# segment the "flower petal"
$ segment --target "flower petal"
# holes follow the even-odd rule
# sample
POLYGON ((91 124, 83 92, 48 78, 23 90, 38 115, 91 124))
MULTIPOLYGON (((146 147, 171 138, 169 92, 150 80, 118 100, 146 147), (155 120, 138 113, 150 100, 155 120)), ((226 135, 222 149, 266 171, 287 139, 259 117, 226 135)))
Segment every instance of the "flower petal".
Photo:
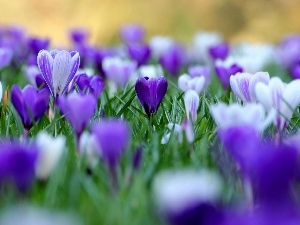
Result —
POLYGON ((53 58, 51 54, 47 51, 45 50, 41 50, 38 55, 37 58, 37 63, 39 68, 46 83, 52 95, 54 95, 54 90, 52 77, 53 73, 52 74, 53 66, 53 58))

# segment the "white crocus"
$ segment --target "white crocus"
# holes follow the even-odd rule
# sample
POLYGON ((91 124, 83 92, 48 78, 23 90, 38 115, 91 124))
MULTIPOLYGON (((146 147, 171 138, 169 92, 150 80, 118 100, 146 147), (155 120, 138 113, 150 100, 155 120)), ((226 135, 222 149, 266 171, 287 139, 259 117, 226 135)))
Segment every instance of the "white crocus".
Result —
POLYGON ((183 91, 193 90, 196 91, 197 94, 199 94, 203 91, 205 83, 205 79, 203 76, 199 77, 195 77, 193 78, 187 74, 184 74, 180 76, 178 80, 178 87, 183 91))
POLYGON ((239 73, 235 75, 231 75, 230 78, 230 85, 232 90, 236 96, 244 102, 257 102, 257 100, 255 92, 255 87, 257 83, 261 82, 267 85, 270 80, 270 75, 266 72, 259 72, 254 74, 244 73, 239 73))
POLYGON ((179 213, 183 210, 198 203, 206 203, 210 202, 212 203, 218 200, 220 196, 222 189, 222 182, 217 174, 211 171, 203 170, 199 171, 188 169, 184 170, 169 170, 161 172, 154 178, 153 187, 153 191, 155 202, 157 203, 159 210, 160 210, 166 213, 179 213))
POLYGON ((274 111, 270 111, 267 117, 264 108, 261 104, 257 104, 251 103, 244 105, 242 105, 235 103, 228 105, 221 103, 211 106, 211 112, 214 119, 216 123, 220 129, 227 129, 231 127, 240 126, 251 126, 259 132, 263 132, 266 127, 273 121, 275 115, 274 111))
POLYGON ((138 70, 139 77, 147 77, 152 78, 159 77, 163 76, 163 70, 161 66, 159 65, 142 65, 144 66, 140 66, 138 70))
POLYGON ((79 150, 80 154, 86 157, 87 162, 88 166, 92 169, 96 166, 99 161, 99 152, 97 149, 94 136, 85 131, 81 136, 80 138, 79 145, 79 150))
POLYGON ((64 152, 66 148, 66 137, 61 135, 54 137, 43 131, 40 132, 39 132, 36 138, 36 143, 38 147, 39 151, 38 154, 38 158, 36 162, 35 169, 36 177, 39 179, 47 179, 53 170, 56 166, 64 152))
POLYGON ((194 131, 192 125, 190 121, 186 119, 181 125, 173 123, 169 123, 167 127, 168 127, 169 132, 166 133, 163 137, 161 141, 161 144, 167 144, 171 136, 172 132, 174 132, 174 134, 178 136, 178 143, 182 143, 183 139, 183 132, 185 132, 186 138, 189 143, 192 143, 194 140, 194 131))
POLYGON ((190 119, 190 116, 193 122, 195 122, 197 118, 197 111, 199 106, 199 102, 200 100, 199 96, 197 92, 193 90, 189 90, 185 93, 184 97, 185 111, 186 109, 187 118, 190 119))
POLYGON ((174 45, 175 41, 169 37, 165 36, 155 36, 150 39, 149 44, 153 57, 157 59, 161 57, 166 52, 174 45))
POLYGON ((281 81, 281 79, 277 77, 272 77, 268 85, 263 83, 258 83, 255 88, 255 92, 258 100, 265 108, 267 110, 273 110, 276 112, 276 116, 274 119, 274 123, 279 130, 283 130, 288 124, 292 116, 294 111, 300 102, 300 80, 294 80, 287 84, 281 81))

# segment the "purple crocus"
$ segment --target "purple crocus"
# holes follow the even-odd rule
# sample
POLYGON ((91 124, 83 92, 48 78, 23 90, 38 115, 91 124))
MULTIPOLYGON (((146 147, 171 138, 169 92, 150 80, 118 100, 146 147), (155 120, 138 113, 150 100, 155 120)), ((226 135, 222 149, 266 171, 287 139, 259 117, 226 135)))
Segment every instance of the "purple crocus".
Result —
POLYGON ((11 101, 12 103, 19 115, 25 128, 25 129, 29 130, 33 125, 33 123, 40 119, 44 114, 49 104, 49 93, 47 89, 38 90, 33 87, 34 86, 27 85, 22 91, 17 85, 13 85, 11 91, 11 101))
POLYGON ((100 123, 96 124, 92 127, 92 133, 95 137, 96 145, 102 158, 112 172, 114 171, 120 160, 121 156, 125 150, 130 140, 130 130, 128 126, 125 122, 117 120, 104 120, 100 123))
POLYGON ((159 61, 162 66, 173 76, 177 76, 180 71, 185 61, 185 54, 184 50, 181 46, 177 44, 173 44, 161 57, 159 61))
POLYGON ((1 151, 0 152, 0 188, 4 183, 8 182, 16 186, 17 189, 22 192, 26 192, 31 185, 34 178, 35 172, 35 162, 37 158, 37 150, 36 146, 32 145, 22 144, 14 142, 13 143, 3 142, 0 146, 1 151))
POLYGON ((218 59, 225 60, 229 53, 229 45, 226 43, 221 43, 219 44, 218 44, 209 48, 209 52, 211 56, 214 60, 218 59))
POLYGON ((61 51, 55 50, 49 52, 45 50, 43 50, 38 53, 37 62, 38 66, 47 85, 53 98, 56 100, 58 96, 59 96, 65 92, 69 84, 75 75, 79 67, 80 61, 79 53, 74 51, 69 53, 68 51, 64 50, 61 51))
POLYGON ((167 91, 168 85, 167 79, 163 77, 153 78, 143 77, 141 77, 137 79, 135 86, 135 90, 138 98, 145 111, 149 118, 150 118, 150 116, 156 113, 160 104, 164 97, 167 91))
POLYGON ((137 24, 130 24, 123 26, 120 31, 120 35, 124 43, 128 44, 131 43, 141 43, 143 40, 145 35, 145 31, 143 27, 141 25, 137 24))
POLYGON ((11 49, 9 48, 0 48, 0 70, 9 65, 12 59, 13 55, 13 53, 11 49))
POLYGON ((105 85, 104 81, 99 75, 89 76, 85 74, 81 74, 76 76, 75 76, 68 91, 69 92, 71 92, 78 88, 80 93, 89 93, 93 94, 97 100, 104 89, 105 85))
POLYGON ((215 64, 215 70, 218 77, 224 89, 227 89, 229 85, 230 81, 230 76, 233 75, 234 75, 240 72, 243 72, 243 68, 232 60, 231 58, 228 58, 224 61, 217 60, 215 64))
POLYGON ((50 42, 48 38, 40 38, 36 37, 32 37, 28 39, 28 46, 34 55, 37 55, 39 52, 40 51, 44 49, 47 49, 49 45, 49 41, 50 42))
POLYGON ((151 55, 150 49, 148 45, 144 44, 135 43, 133 44, 129 44, 127 47, 128 54, 131 58, 137 62, 138 66, 140 66, 148 63, 149 60, 151 55))
POLYGON ((78 142, 80 136, 84 130, 89 120, 90 120, 94 113, 96 109, 96 104, 97 104, 95 96, 90 94, 86 95, 78 93, 73 93, 66 96, 63 95, 58 98, 58 105, 61 111, 66 117, 71 124, 78 139, 78 142))
POLYGON ((69 35, 73 42, 77 44, 81 44, 87 41, 89 35, 88 31, 84 28, 78 27, 79 28, 74 28, 70 30, 69 35))
POLYGON ((42 75, 38 67, 34 65, 29 66, 25 67, 24 72, 26 77, 31 84, 32 85, 36 88, 44 87, 48 88, 46 86, 45 80, 44 80, 42 75))

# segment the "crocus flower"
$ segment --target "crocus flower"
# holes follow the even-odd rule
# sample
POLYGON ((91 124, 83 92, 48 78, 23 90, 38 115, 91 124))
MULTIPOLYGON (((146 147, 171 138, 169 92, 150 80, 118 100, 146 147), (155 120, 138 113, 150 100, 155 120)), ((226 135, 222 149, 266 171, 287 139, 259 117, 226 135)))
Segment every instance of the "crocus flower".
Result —
POLYGON ((151 54, 149 46, 145 44, 135 43, 133 44, 129 44, 127 47, 128 54, 131 58, 132 59, 136 61, 139 67, 140 66, 146 64, 147 64, 150 58, 151 54))
POLYGON ((47 179, 51 173, 55 168, 59 161, 66 148, 66 140, 65 136, 59 135, 55 137, 53 137, 44 131, 42 131, 38 133, 38 134, 35 141, 38 148, 38 155, 35 166, 35 173, 37 178, 43 180, 47 179))
POLYGON ((226 43, 221 43, 219 44, 218 44, 209 48, 209 52, 211 56, 214 60, 218 59, 225 60, 229 53, 229 45, 226 43))
POLYGON ((170 132, 167 133, 162 137, 161 144, 167 144, 173 131, 174 134, 178 136, 178 142, 181 143, 182 143, 183 139, 183 132, 185 131, 187 141, 191 144, 194 140, 194 131, 191 123, 187 118, 181 125, 172 123, 169 123, 167 126, 170 132))
POLYGON ((0 70, 9 65, 12 59, 13 55, 13 53, 11 49, 7 48, 0 48, 0 70))
POLYGON ((154 179, 153 186, 152 188, 155 201, 159 211, 163 214, 170 224, 178 225, 189 224, 193 225, 200 224, 218 224, 216 223, 210 223, 212 218, 210 217, 214 217, 214 220, 220 220, 218 211, 215 207, 215 205, 218 201, 221 194, 222 187, 222 183, 218 175, 214 172, 205 170, 199 171, 188 169, 180 171, 164 171, 159 173, 154 179))
POLYGON ((84 130, 87 124, 95 112, 96 108, 96 103, 97 105, 96 98, 91 94, 86 95, 84 94, 76 93, 72 93, 67 96, 60 96, 58 100, 58 105, 61 111, 66 117, 71 124, 76 135, 78 139, 77 141, 79 141, 80 136, 84 130))
POLYGON ((293 66, 297 64, 300 58, 300 35, 291 35, 287 36, 282 40, 280 45, 278 49, 278 60, 282 65, 283 66, 288 69, 292 68, 293 66))
POLYGON ((19 115, 25 128, 25 129, 29 130, 33 125, 33 123, 39 120, 44 114, 49 104, 49 94, 48 90, 44 89, 40 90, 35 89, 33 86, 28 85, 21 90, 17 85, 13 85, 11 91, 11 101, 12 103, 19 115))
POLYGON ((192 77, 204 77, 205 79, 205 86, 208 86, 210 84, 211 78, 211 74, 210 67, 208 66, 193 65, 188 67, 188 74, 192 77))
POLYGON ((130 24, 123 26, 120 31, 120 35, 124 43, 128 44, 131 43, 139 43, 143 42, 143 41, 145 34, 145 30, 141 25, 137 24, 130 24))
POLYGON ((255 87, 257 83, 261 82, 267 85, 270 80, 270 75, 266 72, 259 72, 254 74, 253 75, 248 73, 239 73, 235 75, 231 75, 230 78, 230 85, 232 90, 236 96, 244 102, 257 102, 257 98, 255 92, 255 87))
POLYGON ((69 35, 71 39, 74 43, 81 44, 87 41, 89 35, 88 31, 84 28, 78 27, 79 28, 74 28, 70 30, 69 35))
POLYGON ((75 75, 78 69, 80 62, 79 52, 68 52, 64 50, 61 51, 55 50, 49 52, 45 50, 39 52, 37 59, 37 64, 48 87, 52 96, 56 100, 58 96, 59 96, 65 92, 69 84, 75 75))
POLYGON ((99 159, 99 152, 97 148, 97 145, 95 140, 95 136, 86 131, 84 131, 81 136, 79 142, 79 151, 80 155, 84 156, 86 160, 87 166, 91 169, 95 168, 98 163, 99 159))
POLYGON ((32 65, 24 68, 24 73, 27 79, 30 83, 32 85, 36 88, 39 88, 45 86, 47 89, 45 81, 38 67, 34 65, 32 65))
POLYGON ((42 38, 34 37, 30 37, 28 40, 28 45, 33 54, 36 55, 42 50, 45 49, 47 49, 49 45, 49 41, 50 42, 48 38, 42 38))
POLYGON ((219 60, 216 60, 215 65, 215 70, 218 77, 224 89, 227 89, 229 85, 231 75, 234 75, 240 72, 243 72, 243 68, 234 61, 234 59, 230 57, 223 61, 219 60))
POLYGON ((180 76, 178 80, 178 87, 183 91, 193 90, 196 91, 197 94, 199 94, 203 91, 205 83, 205 79, 203 76, 199 77, 192 77, 187 74, 184 74, 180 76))
POLYGON ((200 102, 199 96, 197 92, 193 90, 189 90, 185 93, 184 98, 184 100, 185 108, 188 120, 190 117, 192 121, 195 122, 197 118, 197 112, 199 105, 199 100, 200 102))
POLYGON ((78 89, 79 92, 84 93, 89 93, 93 94, 97 100, 104 89, 105 84, 103 79, 99 76, 98 75, 90 76, 89 76, 85 74, 79 74, 81 75, 76 75, 70 85, 68 92, 71 92, 78 89))
POLYGON ((135 171, 139 169, 142 159, 143 150, 141 146, 139 146, 134 153, 132 159, 132 166, 135 171))
POLYGON ((97 124, 92 127, 92 134, 94 135, 97 148, 100 154, 104 161, 111 170, 114 170, 118 164, 122 155, 130 141, 130 130, 128 126, 125 122, 117 120, 104 120, 97 124))
POLYGON ((135 90, 138 98, 145 111, 148 116, 149 117, 157 112, 159 106, 165 95, 167 91, 168 85, 167 79, 163 77, 153 78, 143 77, 141 77, 137 79, 135 86, 135 90))
POLYGON ((119 57, 105 57, 102 63, 103 70, 108 80, 112 81, 118 88, 124 88, 130 77, 135 71, 137 66, 136 62, 128 60, 122 59, 119 57))
POLYGON ((0 148, 1 149, 0 154, 0 187, 6 182, 10 182, 17 187, 19 191, 24 192, 28 190, 31 185, 34 178, 34 169, 37 156, 37 149, 35 145, 21 144, 16 142, 10 143, 6 142, 2 142, 0 148))
POLYGON ((156 59, 158 59, 168 51, 175 43, 175 41, 169 37, 163 36, 155 36, 150 39, 149 44, 151 51, 152 56, 156 59))
POLYGON ((243 106, 236 103, 233 103, 229 105, 225 104, 221 102, 217 104, 212 106, 211 107, 211 113, 216 123, 219 127, 219 129, 227 129, 231 127, 240 126, 250 126, 259 132, 263 132, 266 127, 271 123, 274 117, 274 111, 270 112, 266 118, 265 111, 263 106, 259 104, 255 104, 251 103, 243 105, 243 106))
POLYGON ((289 71, 292 77, 292 78, 296 79, 300 79, 300 59, 298 63, 291 67, 289 71))
POLYGON ((272 77, 268 84, 260 83, 256 84, 255 90, 256 96, 259 102, 264 106, 266 110, 272 110, 272 109, 276 111, 276 116, 274 119, 274 123, 279 130, 283 130, 288 124, 292 116, 294 111, 300 102, 300 91, 299 93, 300 85, 300 80, 295 80, 287 84, 281 81, 281 79, 277 77, 272 77))
POLYGON ((164 54, 162 54, 159 60, 160 64, 173 76, 175 76, 179 74, 181 68, 185 62, 185 54, 184 50, 181 46, 177 44, 173 44, 164 54))

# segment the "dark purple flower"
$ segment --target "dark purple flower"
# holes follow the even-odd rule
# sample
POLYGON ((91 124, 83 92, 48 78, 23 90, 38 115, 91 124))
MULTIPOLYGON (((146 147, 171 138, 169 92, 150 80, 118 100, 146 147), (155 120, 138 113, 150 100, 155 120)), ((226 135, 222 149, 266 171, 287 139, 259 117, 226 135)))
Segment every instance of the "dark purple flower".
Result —
POLYGON ((38 53, 37 62, 38 66, 47 85, 53 98, 55 99, 59 96, 64 93, 77 71, 80 63, 80 58, 78 52, 72 52, 70 53, 64 50, 61 51, 55 50, 49 52, 45 50, 43 50, 38 53))
POLYGON ((144 44, 136 43, 132 43, 134 44, 129 44, 127 47, 128 53, 131 58, 137 62, 138 66, 140 66, 148 63, 149 60, 151 55, 150 49, 148 45, 144 44))
POLYGON ((71 29, 69 34, 70 36, 70 37, 74 43, 81 43, 79 44, 86 42, 88 38, 89 34, 87 30, 84 28, 74 28, 72 29, 71 29))
POLYGON ((238 65, 239 64, 234 63, 230 65, 223 65, 219 63, 216 63, 215 66, 215 70, 218 77, 222 85, 225 90, 228 88, 230 81, 230 76, 233 75, 234 75, 239 72, 243 72, 243 68, 238 65))
POLYGON ((177 44, 174 44, 161 56, 159 61, 162 66, 173 76, 177 76, 180 71, 185 61, 185 53, 182 47, 177 44))
POLYGON ((189 66, 188 69, 188 74, 192 77, 199 77, 203 76, 205 79, 205 86, 208 86, 210 84, 211 78, 211 71, 209 66, 204 66, 196 65, 194 66, 189 66))
POLYGON ((300 59, 300 35, 292 35, 285 37, 282 41, 279 47, 278 53, 278 57, 280 62, 285 68, 289 69, 298 63, 300 59))
POLYGON ((99 75, 89 76, 85 74, 81 74, 76 76, 75 76, 71 84, 71 86, 68 92, 71 92, 78 89, 79 92, 84 93, 89 93, 93 94, 97 100, 104 89, 105 85, 105 83, 104 81, 99 75))
POLYGON ((97 147, 104 161, 111 170, 114 170, 118 164, 120 160, 121 156, 125 150, 130 140, 130 130, 128 126, 125 122, 117 120, 102 120, 101 123, 95 124, 92 129, 92 134, 94 135, 97 147))
POLYGON ((49 41, 50 42, 48 38, 40 38, 36 37, 32 37, 28 39, 28 45, 30 49, 34 55, 37 55, 39 52, 40 51, 44 49, 47 49, 49 45, 49 41))
POLYGON ((25 75, 28 80, 31 84, 32 85, 37 88, 45 87, 47 89, 46 84, 40 71, 37 66, 32 65, 25 68, 25 75))
POLYGON ((13 184, 17 187, 19 191, 24 192, 30 187, 34 178, 35 172, 35 162, 37 158, 37 150, 36 146, 32 145, 28 145, 16 143, 11 143, 5 142, 0 144, 0 188, 4 183, 8 182, 13 184))
POLYGON ((211 56, 214 60, 218 59, 225 60, 229 53, 229 45, 226 43, 221 43, 219 44, 218 44, 209 48, 209 52, 211 56))
POLYGON ((29 130, 33 125, 33 123, 40 119, 44 114, 49 104, 49 94, 48 90, 44 89, 40 90, 35 89, 33 86, 27 85, 22 91, 17 85, 13 85, 11 91, 11 101, 12 103, 19 115, 25 128, 29 130))
POLYGON ((90 94, 87 95, 78 93, 73 93, 66 96, 63 95, 58 98, 58 105, 61 111, 66 117, 71 124, 78 139, 84 130, 87 124, 95 112, 97 103, 95 96, 90 94))
POLYGON ((109 57, 113 57, 117 55, 115 50, 111 48, 102 48, 100 49, 94 49, 93 59, 93 63, 98 70, 99 73, 103 76, 105 76, 102 65, 104 58, 109 57))
POLYGON ((13 53, 11 49, 7 48, 0 48, 0 70, 9 65, 12 59, 13 55, 13 53))
POLYGON ((289 71, 291 75, 294 79, 300 79, 300 60, 296 65, 292 67, 289 71))
POLYGON ((124 26, 123 26, 120 31, 120 35, 124 43, 139 43, 143 42, 144 36, 145 36, 145 32, 144 28, 140 25, 136 24, 129 24, 124 26))
POLYGON ((137 79, 135 86, 135 90, 138 98, 145 111, 148 116, 149 117, 157 112, 158 108, 166 93, 168 88, 168 84, 167 79, 163 77, 153 78, 143 77, 141 77, 137 79))

